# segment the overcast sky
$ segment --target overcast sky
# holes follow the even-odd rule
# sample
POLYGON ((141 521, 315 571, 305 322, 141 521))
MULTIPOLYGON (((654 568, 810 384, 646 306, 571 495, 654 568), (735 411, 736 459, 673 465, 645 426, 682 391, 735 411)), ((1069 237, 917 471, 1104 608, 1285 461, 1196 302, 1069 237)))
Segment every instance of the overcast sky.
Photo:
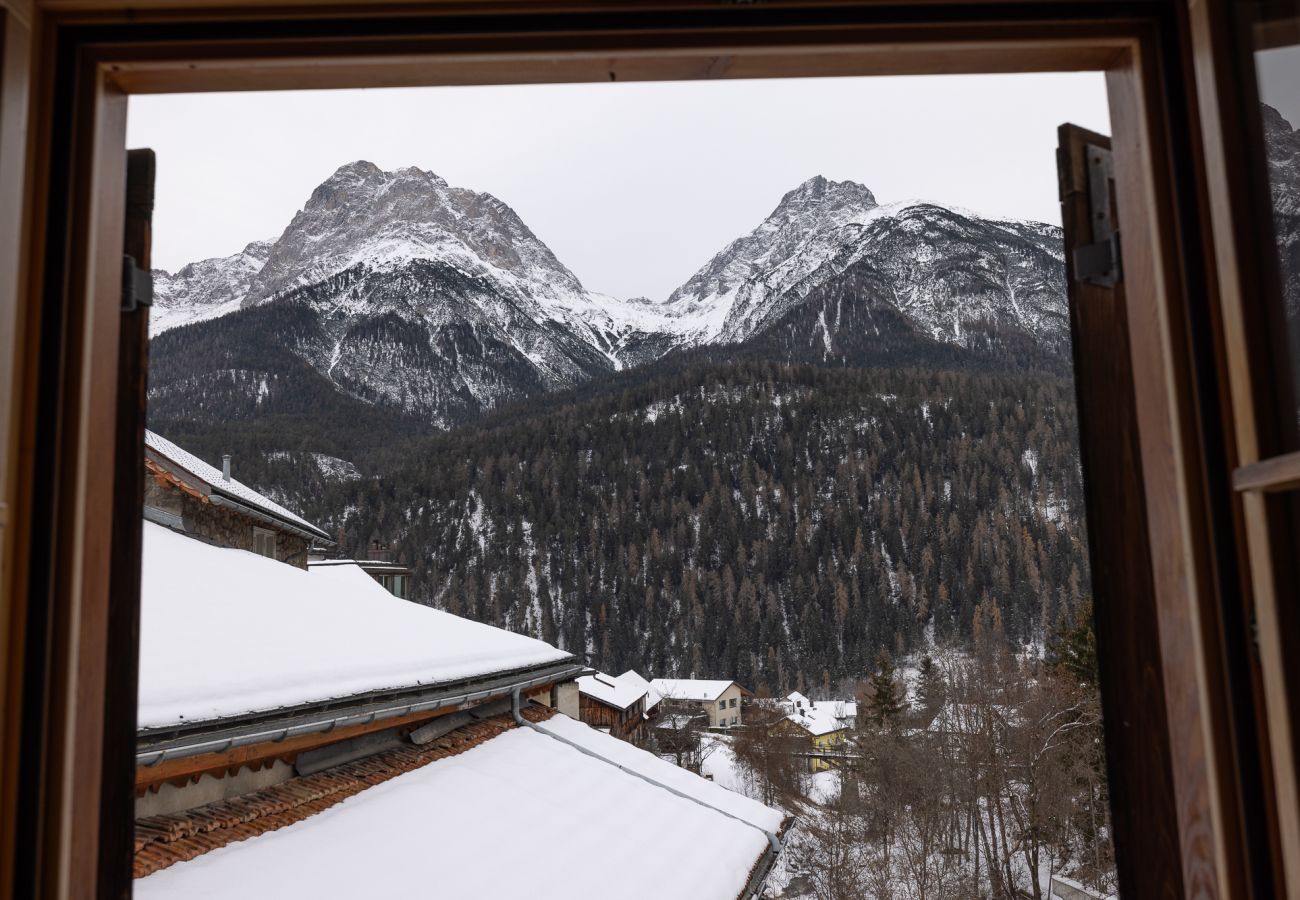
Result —
POLYGON ((1272 106, 1295 128, 1300 128, 1300 76, 1300 46, 1291 45, 1256 53, 1257 69, 1261 99, 1272 106))
POLYGON ((623 297, 664 298, 728 242, 755 227, 786 192, 813 175, 864 183, 880 202, 917 198, 968 208, 982 213, 1059 223, 1054 155, 1057 125, 1066 121, 1108 133, 1104 80, 1100 74, 1053 74, 438 88, 132 97, 129 105, 129 147, 152 147, 158 154, 157 203, 154 224, 154 264, 172 271, 193 260, 235 253, 251 240, 277 237, 318 184, 344 163, 365 158, 388 170, 413 165, 434 171, 454 185, 490 192, 511 206, 588 288, 623 297))

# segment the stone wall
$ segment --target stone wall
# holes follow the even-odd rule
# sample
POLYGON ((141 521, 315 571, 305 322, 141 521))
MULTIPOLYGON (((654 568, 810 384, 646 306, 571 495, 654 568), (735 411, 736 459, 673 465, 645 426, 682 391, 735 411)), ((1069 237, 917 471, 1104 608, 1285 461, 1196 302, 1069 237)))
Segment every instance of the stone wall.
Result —
POLYGON ((254 518, 229 507, 215 505, 151 471, 146 476, 145 505, 179 516, 183 521, 186 532, 207 540, 216 545, 254 551, 254 526, 273 531, 276 535, 276 555, 279 560, 303 569, 307 568, 309 541, 304 537, 275 527, 272 523, 254 518))

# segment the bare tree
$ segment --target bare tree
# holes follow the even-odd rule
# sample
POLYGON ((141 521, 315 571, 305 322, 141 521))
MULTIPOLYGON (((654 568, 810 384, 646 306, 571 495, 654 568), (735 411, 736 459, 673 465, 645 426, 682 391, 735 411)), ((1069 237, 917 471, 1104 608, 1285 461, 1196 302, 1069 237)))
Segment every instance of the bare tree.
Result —
POLYGON ((677 766, 699 773, 705 757, 713 748, 712 742, 702 741, 702 736, 708 729, 708 716, 694 703, 665 697, 660 703, 658 717, 653 729, 655 748, 659 754, 672 756, 677 766))
POLYGON ((790 808, 796 806, 805 799, 805 763, 799 752, 806 748, 806 741, 787 730, 785 713, 774 703, 754 702, 746 711, 745 726, 738 731, 730 746, 738 764, 749 775, 755 786, 757 798, 768 805, 780 805, 790 808))

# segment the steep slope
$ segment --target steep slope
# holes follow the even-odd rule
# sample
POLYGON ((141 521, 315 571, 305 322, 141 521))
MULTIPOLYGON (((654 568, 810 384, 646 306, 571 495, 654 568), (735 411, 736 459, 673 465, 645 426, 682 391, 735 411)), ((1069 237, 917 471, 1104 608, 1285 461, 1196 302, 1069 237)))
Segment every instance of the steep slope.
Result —
POLYGON ((273 241, 256 241, 247 245, 241 252, 229 257, 208 259, 187 265, 174 274, 158 269, 153 270, 154 300, 150 315, 150 334, 156 335, 175 327, 219 317, 239 309, 255 278, 266 262, 272 247, 273 241))
POLYGON ((878 208, 874 195, 862 185, 851 182, 832 182, 818 175, 786 194, 773 212, 751 232, 730 243, 667 299, 669 327, 688 343, 736 343, 756 329, 743 327, 774 298, 785 294, 827 258, 835 255, 861 225, 875 215, 878 208))
MULTIPOLYGON (((420 418, 437 428, 450 427, 500 403, 575 384, 618 367, 609 350, 637 316, 608 314, 509 207, 489 195, 452 187, 434 174, 412 168, 386 173, 369 162, 344 165, 315 191, 281 236, 261 253, 189 267, 184 291, 165 278, 162 326, 178 322, 200 322, 220 345, 265 344, 251 329, 265 327, 265 318, 248 314, 264 307, 293 306, 292 326, 264 362, 274 369, 288 366, 274 357, 287 354, 306 364, 343 396, 420 418), (236 306, 240 309, 213 322, 202 322, 236 306)), ((221 368, 197 371, 183 359, 170 366, 172 348, 195 344, 196 338, 169 340, 166 334, 155 345, 165 370, 176 369, 177 381, 155 379, 154 400, 201 406, 208 382, 226 377, 220 359, 206 353, 221 368)), ((261 400, 277 389, 273 379, 254 381, 261 400)))
POLYGON ((252 244, 240 254, 158 274, 151 412, 155 422, 188 423, 191 436, 230 431, 233 422, 252 423, 259 434, 275 422, 306 442, 290 449, 338 455, 338 446, 371 447, 391 438, 456 427, 490 411, 593 383, 615 372, 716 348, 717 358, 768 358, 842 366, 895 365, 1062 373, 1069 362, 1059 230, 1045 225, 991 220, 927 203, 879 204, 864 185, 814 178, 790 191, 758 228, 728 245, 665 302, 621 300, 590 293, 508 206, 492 196, 451 186, 433 173, 411 168, 386 173, 367 161, 344 165, 318 187, 277 240, 252 244), (327 434, 308 425, 312 412, 340 430, 327 434))
POLYGON ((869 189, 851 182, 831 182, 818 176, 786 195, 772 214, 751 233, 727 246, 668 299, 669 320, 687 343, 735 344, 758 339, 771 344, 771 331, 786 330, 775 340, 790 352, 801 346, 820 346, 822 358, 849 362, 884 358, 898 342, 913 343, 918 335, 981 354, 991 350, 1001 360, 1022 368, 1014 349, 1043 341, 1058 366, 1069 350, 1061 230, 1036 223, 984 219, 975 214, 917 201, 878 205, 869 189), (817 336, 797 323, 817 322, 817 336))
POLYGON ((381 478, 352 481, 309 499, 308 512, 340 533, 346 553, 358 552, 376 538, 394 544, 415 569, 414 599, 585 652, 595 667, 706 677, 738 677, 754 687, 816 686, 867 670, 880 649, 907 652, 928 640, 969 638, 973 608, 991 595, 997 598, 1008 634, 1018 641, 1040 639, 1072 614, 1088 589, 1072 386, 1067 379, 946 371, 837 369, 749 360, 690 367, 619 391, 562 405, 552 397, 530 414, 484 420, 414 444, 381 478))
POLYGON ((1070 352, 1064 269, 1059 233, 1048 226, 993 222, 933 205, 916 203, 902 206, 865 224, 852 242, 806 277, 800 287, 774 299, 755 320, 749 344, 764 347, 783 358, 846 365, 920 365, 1022 371, 1069 372, 1070 352))

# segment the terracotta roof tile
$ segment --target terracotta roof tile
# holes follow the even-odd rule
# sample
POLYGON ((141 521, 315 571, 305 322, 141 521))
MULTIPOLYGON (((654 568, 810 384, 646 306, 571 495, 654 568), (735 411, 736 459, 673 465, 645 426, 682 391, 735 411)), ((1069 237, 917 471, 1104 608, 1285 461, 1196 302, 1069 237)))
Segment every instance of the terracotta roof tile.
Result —
MULTIPOLYGON (((186 861, 226 845, 282 828, 303 820, 371 787, 439 760, 465 752, 516 726, 508 714, 470 723, 424 746, 405 746, 227 800, 183 812, 149 817, 135 821, 135 875, 137 879, 181 861, 186 861)), ((538 707, 525 707, 524 714, 530 721, 543 721, 554 715, 554 710, 538 707)))

